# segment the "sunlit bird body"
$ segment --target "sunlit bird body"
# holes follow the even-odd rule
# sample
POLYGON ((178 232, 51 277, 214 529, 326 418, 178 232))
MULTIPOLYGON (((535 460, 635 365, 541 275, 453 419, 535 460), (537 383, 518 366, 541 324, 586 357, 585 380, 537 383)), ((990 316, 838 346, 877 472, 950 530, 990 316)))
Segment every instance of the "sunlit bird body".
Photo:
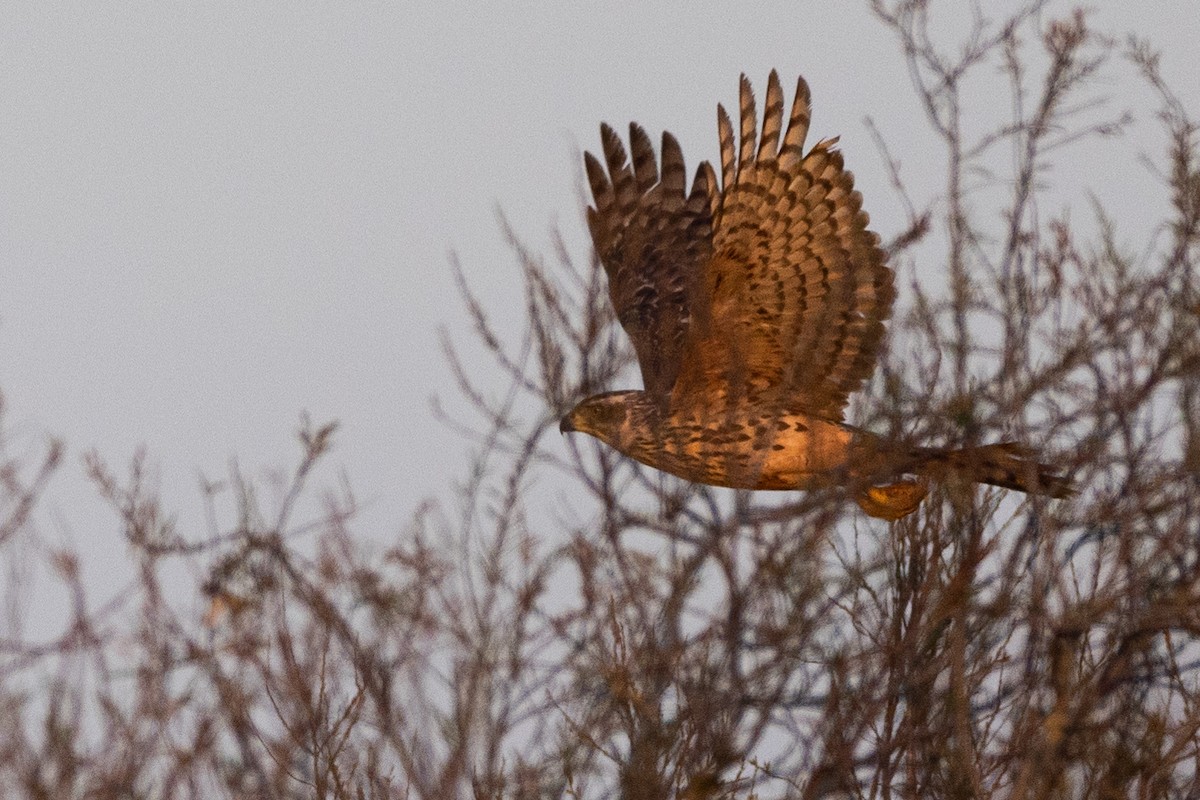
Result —
POLYGON ((636 351, 644 383, 643 391, 608 392, 585 399, 562 420, 561 430, 587 433, 642 463, 697 483, 747 489, 805 489, 833 484, 848 485, 867 514, 893 520, 915 511, 927 491, 924 481, 902 478, 957 474, 973 481, 1059 497, 1070 491, 1066 481, 1009 443, 968 449, 912 448, 898 452, 874 435, 844 423, 846 402, 872 372, 894 297, 893 279, 853 181, 831 139, 803 151, 810 118, 809 89, 800 78, 785 129, 783 93, 776 72, 771 72, 760 138, 753 94, 746 76, 741 78, 739 146, 728 114, 718 105, 721 178, 707 161, 701 164, 688 192, 682 154, 674 136, 662 134, 661 173, 650 139, 639 125, 630 125, 631 163, 619 138, 607 125, 601 126, 604 165, 588 152, 585 163, 595 205, 588 209, 589 229, 608 278, 612 304, 636 351))

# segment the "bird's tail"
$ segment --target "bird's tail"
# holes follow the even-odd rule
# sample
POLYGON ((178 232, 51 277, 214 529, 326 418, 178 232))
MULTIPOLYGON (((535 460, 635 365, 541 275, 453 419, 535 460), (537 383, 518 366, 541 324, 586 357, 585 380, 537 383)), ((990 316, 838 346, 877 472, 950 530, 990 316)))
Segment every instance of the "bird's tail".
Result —
MULTIPOLYGON (((953 476, 975 482, 1055 498, 1067 497, 1074 492, 1071 483, 1052 466, 1038 462, 1029 450, 1013 442, 1007 442, 959 449, 941 448, 915 448, 903 462, 901 472, 912 473, 927 479, 942 480, 953 476)), ((900 480, 892 483, 868 487, 855 498, 869 515, 892 520, 897 519, 915 511, 927 492, 925 481, 900 480)))
POLYGON ((917 448, 914 454, 916 461, 912 471, 937 479, 949 474, 958 475, 971 481, 1053 498, 1062 498, 1074 493, 1071 483, 1052 466, 1038 462, 1030 450, 1014 442, 1007 442, 959 449, 933 448, 917 448))

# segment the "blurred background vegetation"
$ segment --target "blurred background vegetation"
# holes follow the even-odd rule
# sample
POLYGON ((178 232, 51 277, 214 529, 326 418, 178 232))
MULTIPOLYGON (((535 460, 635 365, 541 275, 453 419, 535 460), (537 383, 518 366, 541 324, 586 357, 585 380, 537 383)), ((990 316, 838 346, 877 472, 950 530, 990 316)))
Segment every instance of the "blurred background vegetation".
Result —
POLYGON ((445 355, 475 416, 445 418, 475 444, 451 503, 429 503, 386 548, 355 534, 356 498, 347 484, 313 485, 312 471, 336 444, 336 425, 302 422, 298 463, 273 487, 232 470, 224 481, 206 484, 208 532, 182 532, 156 496, 151 455, 123 467, 89 456, 88 475, 111 508, 139 581, 119 604, 94 605, 80 579, 79 553, 39 539, 38 503, 63 458, 59 444, 2 458, 0 549, 9 575, 8 634, 0 643, 0 786, 5 797, 653 798, 686 797, 1045 798, 1194 797, 1200 754, 1200 295, 1195 266, 1200 240, 1200 185, 1194 123, 1160 76, 1151 46, 1091 31, 1083 14, 1048 20, 1036 2, 948 44, 931 38, 921 1, 873 0, 875 16, 893 33, 944 156, 944 193, 922 207, 907 197, 901 159, 888 149, 886 120, 871 123, 910 218, 884 232, 901 294, 884 361, 850 419, 883 435, 954 446, 1008 438, 1033 443, 1075 480, 1079 495, 1061 502, 947 483, 914 516, 891 525, 864 517, 836 491, 753 495, 690 485, 642 468, 590 441, 558 437, 557 418, 586 393, 633 385, 630 350, 611 313, 595 257, 533 253, 512 230, 513 275, 525 282, 524 336, 513 340, 490 321, 500 310, 471 292, 471 265, 457 266, 473 329, 449 331, 445 355), (1149 158, 1170 209, 1155 229, 1128 231, 1098 203, 1074 218, 1039 208, 1061 162, 1092 137, 1127 137, 1129 120, 1114 95, 1153 96, 1170 149, 1149 158), (59 638, 22 633, 24 552, 46 548, 72 619, 59 638), (975 131, 971 110, 984 103, 1012 108, 1003 128, 975 131), (1003 76, 1008 93, 984 98, 962 87, 977 72, 1003 76), (463 345, 490 353, 489 374, 456 354, 463 345))

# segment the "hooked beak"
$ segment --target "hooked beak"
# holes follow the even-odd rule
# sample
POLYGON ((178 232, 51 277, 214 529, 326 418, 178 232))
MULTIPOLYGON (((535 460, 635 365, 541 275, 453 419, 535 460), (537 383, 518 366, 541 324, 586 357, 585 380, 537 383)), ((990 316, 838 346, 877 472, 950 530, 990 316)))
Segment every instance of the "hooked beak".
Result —
POLYGON ((569 413, 561 419, 559 427, 560 433, 563 434, 576 431, 576 429, 572 421, 572 414, 569 413))

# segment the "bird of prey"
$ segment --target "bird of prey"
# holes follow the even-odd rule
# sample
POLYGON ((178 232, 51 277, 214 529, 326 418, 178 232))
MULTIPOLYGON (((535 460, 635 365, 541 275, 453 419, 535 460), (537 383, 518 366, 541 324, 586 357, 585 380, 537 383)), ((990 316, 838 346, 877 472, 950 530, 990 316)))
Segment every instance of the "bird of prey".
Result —
POLYGON ((833 138, 803 151, 810 120, 810 89, 800 77, 785 127, 785 103, 777 72, 771 71, 760 135, 752 88, 744 74, 741 79, 738 137, 728 114, 718 105, 721 180, 708 162, 700 164, 689 192, 680 145, 669 132, 662 135, 661 169, 649 137, 636 123, 630 125, 631 164, 618 134, 602 124, 603 163, 588 152, 584 161, 595 205, 586 215, 595 248, 606 272, 612 305, 637 354, 644 390, 606 392, 585 399, 562 419, 560 430, 588 433, 629 457, 692 482, 744 489, 790 490, 845 485, 868 515, 893 520, 914 512, 927 492, 927 479, 955 474, 977 482, 1057 497, 1069 493, 1069 483, 1016 445, 1005 443, 956 450, 927 447, 897 449, 879 437, 843 422, 846 402, 872 372, 895 294, 891 271, 833 138))

